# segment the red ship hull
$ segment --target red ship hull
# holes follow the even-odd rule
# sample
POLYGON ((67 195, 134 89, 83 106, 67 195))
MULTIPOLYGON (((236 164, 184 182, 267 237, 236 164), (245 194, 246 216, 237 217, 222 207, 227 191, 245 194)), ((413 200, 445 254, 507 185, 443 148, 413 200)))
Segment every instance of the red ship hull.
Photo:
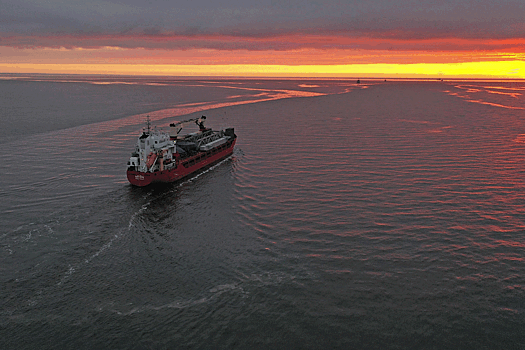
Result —
POLYGON ((222 147, 205 152, 200 152, 193 156, 178 160, 176 167, 168 170, 149 172, 141 172, 127 169, 127 175, 128 181, 133 185, 142 187, 154 183, 165 183, 174 182, 190 175, 200 170, 216 163, 232 154, 236 139, 234 138, 233 140, 225 144, 225 147, 222 147))

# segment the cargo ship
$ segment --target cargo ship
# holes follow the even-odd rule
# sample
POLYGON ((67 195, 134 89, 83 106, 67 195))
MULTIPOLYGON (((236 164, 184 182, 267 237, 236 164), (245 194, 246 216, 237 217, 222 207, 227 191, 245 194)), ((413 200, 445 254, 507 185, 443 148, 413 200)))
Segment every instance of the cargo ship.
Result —
POLYGON ((152 183, 164 183, 175 182, 211 165, 216 163, 232 154, 237 137, 234 132, 234 127, 216 131, 204 126, 205 116, 198 118, 190 119, 171 124, 169 133, 151 127, 150 120, 147 116, 147 124, 142 133, 138 138, 136 146, 127 164, 127 179, 133 186, 146 186, 152 183), (195 132, 181 135, 182 128, 196 123, 199 130, 195 132))

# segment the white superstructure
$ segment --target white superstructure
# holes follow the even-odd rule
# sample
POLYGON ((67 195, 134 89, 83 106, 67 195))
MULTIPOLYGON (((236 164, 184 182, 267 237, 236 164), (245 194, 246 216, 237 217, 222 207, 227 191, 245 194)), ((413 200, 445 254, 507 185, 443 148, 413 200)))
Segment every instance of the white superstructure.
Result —
POLYGON ((175 161, 174 155, 176 152, 176 146, 174 141, 170 139, 170 135, 168 133, 155 129, 151 130, 149 120, 148 118, 147 125, 147 129, 144 130, 142 135, 138 138, 135 150, 127 163, 128 167, 134 167, 137 171, 144 172, 153 172, 159 170, 165 170, 175 166, 174 159, 175 161))

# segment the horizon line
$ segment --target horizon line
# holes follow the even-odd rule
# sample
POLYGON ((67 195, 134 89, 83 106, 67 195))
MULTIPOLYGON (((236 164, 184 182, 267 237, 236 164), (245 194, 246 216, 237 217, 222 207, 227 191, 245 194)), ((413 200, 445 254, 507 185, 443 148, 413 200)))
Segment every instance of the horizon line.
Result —
POLYGON ((138 78, 163 78, 190 79, 258 79, 279 80, 283 79, 290 80, 299 79, 322 80, 356 80, 365 81, 369 80, 376 81, 374 80, 387 81, 391 80, 398 81, 489 81, 514 81, 525 82, 525 78, 497 77, 453 77, 449 76, 443 77, 402 77, 386 76, 382 77, 374 76, 301 76, 269 76, 217 75, 182 75, 160 74, 135 74, 113 73, 60 73, 38 72, 0 72, 0 81, 2 76, 72 76, 95 77, 115 77, 138 78))

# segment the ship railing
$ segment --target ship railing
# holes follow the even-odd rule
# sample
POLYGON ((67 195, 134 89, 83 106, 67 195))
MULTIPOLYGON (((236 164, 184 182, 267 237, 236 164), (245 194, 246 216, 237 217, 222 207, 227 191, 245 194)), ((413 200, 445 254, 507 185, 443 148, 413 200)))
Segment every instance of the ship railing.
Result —
POLYGON ((204 137, 203 137, 197 141, 197 145, 198 149, 201 145, 204 145, 210 143, 219 139, 222 137, 222 133, 220 132, 216 132, 204 137))
POLYGON ((222 137, 224 132, 220 131, 213 131, 209 130, 201 134, 202 133, 200 133, 186 137, 183 140, 187 142, 194 142, 198 149, 202 144, 206 144, 216 140, 222 137))

